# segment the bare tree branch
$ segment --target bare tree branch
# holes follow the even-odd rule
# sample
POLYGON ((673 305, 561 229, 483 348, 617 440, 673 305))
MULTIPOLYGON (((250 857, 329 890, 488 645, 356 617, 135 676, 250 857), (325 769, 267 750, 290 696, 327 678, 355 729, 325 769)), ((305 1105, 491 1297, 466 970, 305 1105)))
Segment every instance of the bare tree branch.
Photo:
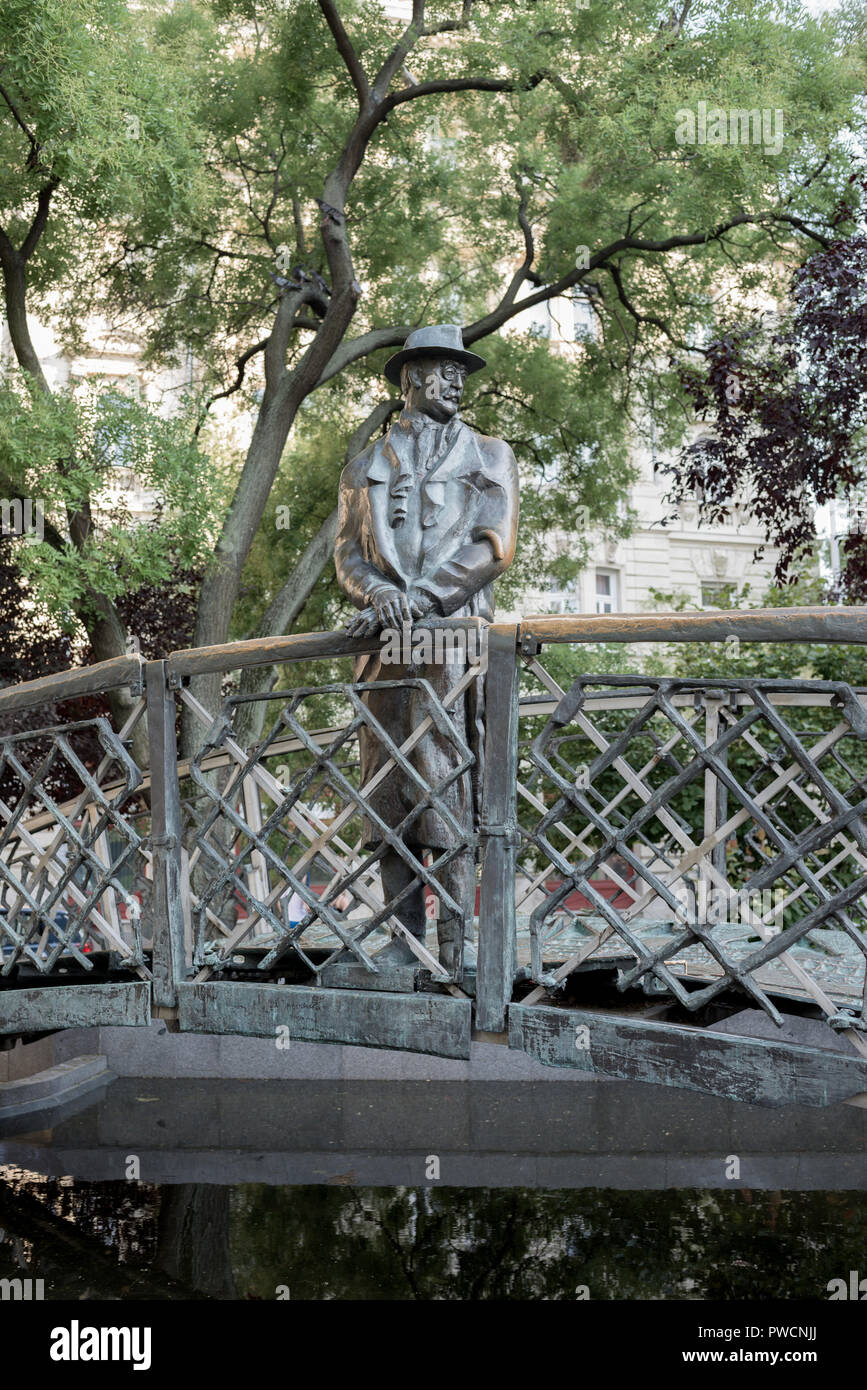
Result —
POLYGON ((331 379, 352 362, 385 347, 400 346, 412 330, 413 325, 404 325, 370 331, 354 339, 343 341, 333 354, 317 383, 317 387, 331 379))
POLYGON ((463 30, 468 27, 474 0, 464 0, 460 19, 443 21, 434 25, 429 26, 425 25, 422 32, 423 37, 433 36, 447 32, 455 32, 463 30))
POLYGON ((252 252, 248 253, 233 251, 219 247, 202 236, 193 244, 214 253, 217 258, 226 258, 253 261, 262 261, 262 252, 252 252))
POLYGON ((380 102, 387 92, 391 82, 404 63, 423 31, 424 21, 425 0, 413 0, 412 16, 409 24, 375 76, 372 86, 372 96, 376 102, 380 102))
POLYGON ((298 288, 287 292, 281 297, 271 334, 268 338, 264 353, 266 387, 275 388, 283 379, 286 354, 298 311, 313 298, 321 301, 321 296, 315 288, 303 285, 298 288))
POLYGON ((691 8, 692 0, 684 0, 679 16, 673 8, 667 21, 660 26, 672 40, 678 38, 682 32, 687 17, 691 8))
POLYGON ((507 79, 475 77, 430 80, 389 94, 383 98, 377 109, 379 122, 395 107, 425 96, 470 91, 495 92, 512 92, 530 90, 538 85, 549 75, 545 72, 539 72, 522 81, 507 79))
MULTIPOLYGON (((663 253, 712 241, 721 241, 727 231, 740 226, 761 225, 767 216, 774 220, 793 221, 784 214, 773 214, 754 217, 747 214, 737 214, 730 220, 709 231, 698 231, 661 239, 645 239, 634 236, 623 237, 603 248, 590 257, 588 267, 570 271, 560 279, 517 301, 509 297, 514 278, 496 307, 489 314, 463 329, 464 342, 468 345, 494 332, 516 314, 561 295, 579 283, 594 269, 609 269, 608 260, 624 251, 631 250, 663 253)), ((327 364, 317 384, 322 385, 354 361, 387 347, 401 346, 412 326, 400 325, 371 331, 353 339, 343 341, 327 364)), ((803 223, 799 228, 821 244, 826 244, 826 237, 803 223)))
POLYGON ((665 321, 653 314, 642 314, 633 305, 626 292, 619 266, 613 263, 606 263, 603 267, 609 274, 614 284, 620 301, 631 315, 637 326, 644 323, 654 325, 676 346, 687 352, 707 354, 707 349, 694 345, 688 344, 674 335, 665 321))
POLYGON ((35 159, 39 146, 36 136, 32 133, 4 88, 0 85, 0 95, 7 106, 15 121, 26 137, 31 148, 30 160, 35 159))
MULTIPOLYGON (((43 536, 47 543, 55 550, 62 553, 66 548, 67 542, 48 518, 42 517, 43 536)), ((18 499, 25 500, 22 495, 21 485, 14 483, 6 474, 0 474, 0 488, 3 492, 4 497, 10 501, 18 499)))
MULTIPOLYGON (((517 306, 501 303, 486 316, 464 330, 464 341, 471 344, 498 328, 516 313, 558 296, 581 281, 590 272, 601 267, 605 268, 612 257, 629 250, 663 253, 718 240, 727 232, 737 227, 749 225, 761 226, 765 220, 786 221, 797 225, 798 221, 784 214, 764 214, 756 216, 742 212, 713 229, 673 235, 666 238, 650 239, 625 235, 593 254, 587 267, 573 269, 557 281, 522 299, 517 306)), ((821 244, 825 244, 825 237, 802 223, 798 228, 821 244)))
POLYGON ((292 202, 293 218, 296 234, 296 242, 299 255, 303 260, 307 255, 307 249, 301 210, 301 206, 297 194, 293 193, 292 202))
POLYGON ((61 181, 56 177, 52 175, 40 190, 37 196, 37 211, 19 251, 22 262, 26 263, 32 254, 46 226, 52 196, 61 181))
POLYGON ((1 225, 0 227, 0 264, 7 273, 16 266, 18 258, 18 252, 5 230, 1 225))
POLYGON ((519 204, 517 212, 517 219, 524 237, 525 254, 522 262, 514 274, 501 300, 501 304, 513 304, 519 288, 530 276, 530 272, 535 255, 535 249, 532 228, 527 217, 527 189, 516 179, 519 196, 519 204))
POLYGON ((770 214, 771 220, 788 223, 827 249, 832 243, 831 239, 818 232, 807 224, 801 219, 790 214, 770 214))
POLYGON ((224 390, 209 397, 203 408, 201 417, 195 428, 194 436, 198 436, 210 407, 217 401, 228 397, 238 391, 243 383, 246 366, 253 356, 264 351, 269 341, 267 338, 261 340, 243 353, 237 358, 235 363, 237 374, 233 383, 224 390))

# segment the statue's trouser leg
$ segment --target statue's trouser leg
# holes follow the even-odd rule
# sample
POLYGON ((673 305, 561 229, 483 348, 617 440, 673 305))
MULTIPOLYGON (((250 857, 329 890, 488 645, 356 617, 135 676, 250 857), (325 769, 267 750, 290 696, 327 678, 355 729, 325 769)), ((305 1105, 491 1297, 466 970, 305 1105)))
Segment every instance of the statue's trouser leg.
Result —
MULTIPOLYGON (((426 935, 426 922, 423 884, 418 883, 407 893, 393 913, 412 935, 423 943, 426 935)), ((388 850, 380 862, 380 872, 386 905, 398 896, 414 877, 412 869, 399 854, 388 850)), ((405 942, 397 938, 376 955, 379 960, 385 960, 394 964, 413 963, 418 959, 405 942)), ((415 849, 416 857, 420 857, 423 851, 415 849)))
POLYGON ((476 891, 475 857, 472 850, 466 849, 453 860, 435 876, 462 910, 460 916, 451 915, 441 903, 438 925, 439 959, 444 966, 451 971, 455 969, 456 946, 463 930, 464 967, 475 968, 476 960, 473 938, 473 921, 476 891))

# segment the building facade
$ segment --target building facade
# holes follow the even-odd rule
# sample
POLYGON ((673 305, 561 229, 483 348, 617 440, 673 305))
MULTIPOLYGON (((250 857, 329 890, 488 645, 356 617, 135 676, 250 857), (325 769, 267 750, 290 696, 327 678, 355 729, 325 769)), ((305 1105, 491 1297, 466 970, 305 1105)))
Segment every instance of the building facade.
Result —
MULTIPOLYGON (((658 607, 670 607, 672 602, 698 608, 716 608, 730 591, 742 592, 748 585, 753 601, 764 596, 770 584, 778 552, 770 546, 757 558, 764 534, 742 502, 735 502, 723 523, 711 525, 700 520, 698 499, 681 499, 676 511, 666 497, 671 489, 672 477, 664 470, 665 457, 651 447, 637 444, 631 456, 637 475, 625 504, 637 520, 628 538, 614 539, 590 531, 588 564, 567 589, 529 589, 514 609, 500 615, 506 621, 530 614, 639 612, 658 607)), ((596 330, 588 302, 577 296, 559 298, 515 316, 507 331, 540 333, 550 341, 552 351, 568 356, 580 350, 581 340, 596 330)), ((551 558, 568 553, 575 532, 553 531, 549 538, 551 558)))

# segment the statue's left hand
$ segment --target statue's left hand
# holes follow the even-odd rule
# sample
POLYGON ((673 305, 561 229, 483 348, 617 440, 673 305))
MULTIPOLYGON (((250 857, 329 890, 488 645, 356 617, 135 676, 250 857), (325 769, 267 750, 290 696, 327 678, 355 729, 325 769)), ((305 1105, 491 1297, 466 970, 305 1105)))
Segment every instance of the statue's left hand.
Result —
POLYGON ((378 631, 380 624, 376 611, 371 605, 359 611, 346 625, 344 629, 345 635, 352 637, 358 637, 372 635, 378 631))

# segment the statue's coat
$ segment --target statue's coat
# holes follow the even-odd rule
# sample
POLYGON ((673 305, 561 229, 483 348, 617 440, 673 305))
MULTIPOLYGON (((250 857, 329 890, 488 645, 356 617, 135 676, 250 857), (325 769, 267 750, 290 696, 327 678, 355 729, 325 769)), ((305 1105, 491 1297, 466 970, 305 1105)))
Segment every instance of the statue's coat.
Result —
MULTIPOLYGON (((492 583, 513 561, 518 515, 517 466, 507 443, 478 434, 456 417, 441 427, 422 415, 404 413, 384 438, 374 442, 342 470, 335 560, 338 582, 359 610, 367 607, 376 591, 387 585, 424 592, 434 600, 433 616, 475 616, 493 620, 492 583)), ((467 835, 472 833, 477 816, 483 744, 481 679, 456 701, 450 714, 457 732, 477 758, 472 774, 462 773, 439 795, 467 835)), ((430 711, 430 701, 420 687, 366 692, 366 707, 399 746, 430 711)), ((356 659, 355 682, 396 681, 417 675, 427 680, 441 701, 468 669, 465 659, 417 666, 383 664, 381 650, 356 659)), ((394 829, 423 797, 410 775, 393 768, 369 799, 373 809, 394 829)), ((409 759, 430 785, 441 784, 460 763, 460 755, 449 739, 433 728, 420 742, 409 759)), ((441 816, 428 808, 405 835, 406 842, 434 848, 453 847, 455 836, 441 816)), ((379 738, 366 728, 360 732, 362 786, 389 757, 379 738)), ((365 842, 378 843, 382 835, 366 821, 365 842)))

